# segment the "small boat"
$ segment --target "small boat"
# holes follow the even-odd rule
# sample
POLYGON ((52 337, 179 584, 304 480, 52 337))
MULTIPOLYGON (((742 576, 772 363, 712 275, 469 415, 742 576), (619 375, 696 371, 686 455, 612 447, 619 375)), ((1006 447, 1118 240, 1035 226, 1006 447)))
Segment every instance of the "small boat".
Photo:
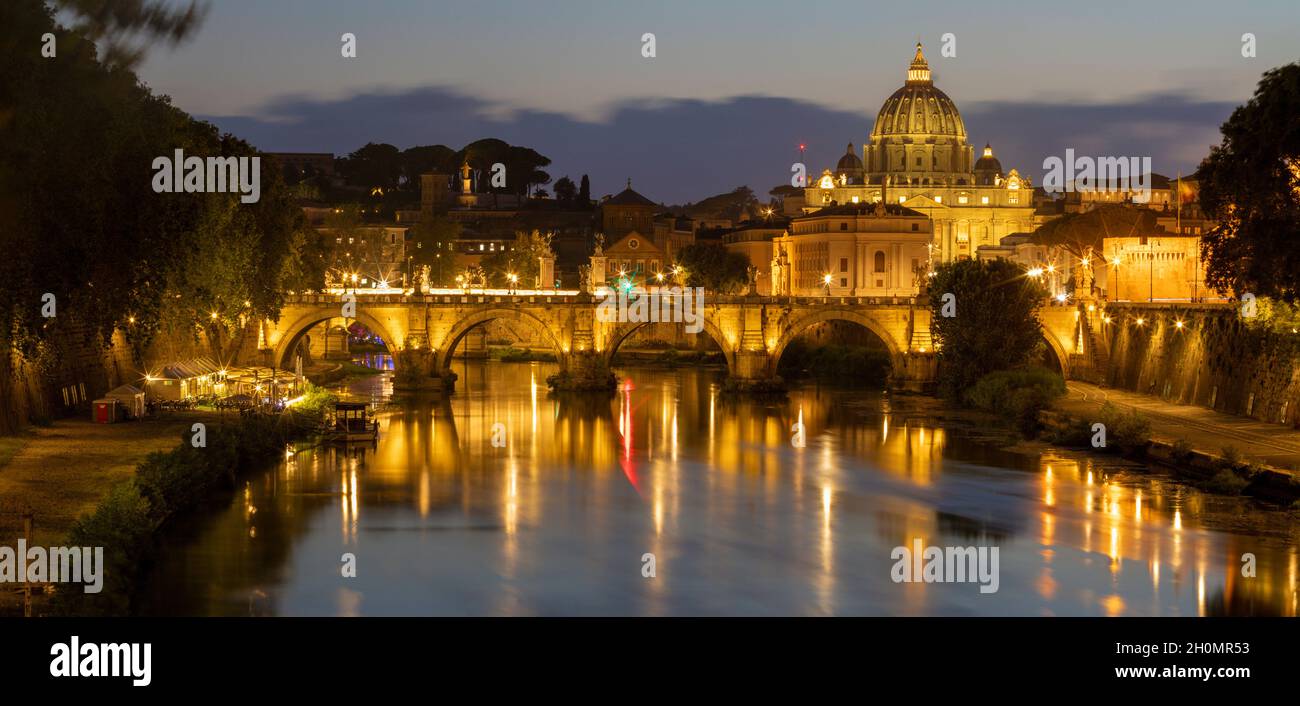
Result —
POLYGON ((368 417, 368 405, 363 403, 347 402, 338 402, 333 405, 331 417, 322 431, 324 441, 346 443, 376 441, 378 437, 379 426, 377 421, 368 417))

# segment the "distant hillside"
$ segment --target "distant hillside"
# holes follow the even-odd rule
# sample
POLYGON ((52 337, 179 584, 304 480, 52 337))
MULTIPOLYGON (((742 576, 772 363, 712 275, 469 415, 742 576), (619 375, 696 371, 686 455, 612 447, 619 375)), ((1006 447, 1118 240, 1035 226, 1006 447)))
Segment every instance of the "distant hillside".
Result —
POLYGON ((675 214, 682 214, 699 219, 730 219, 736 221, 756 213, 760 204, 751 189, 742 185, 731 192, 715 195, 693 203, 669 206, 667 210, 675 214))

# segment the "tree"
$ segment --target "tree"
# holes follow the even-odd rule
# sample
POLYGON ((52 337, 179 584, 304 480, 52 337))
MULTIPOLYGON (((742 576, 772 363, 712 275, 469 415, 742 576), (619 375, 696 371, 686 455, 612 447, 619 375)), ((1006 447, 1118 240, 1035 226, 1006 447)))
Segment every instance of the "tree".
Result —
MULTIPOLYGON (((513 274, 517 276, 520 288, 531 288, 535 286, 540 272, 540 257, 553 254, 550 247, 550 237, 537 230, 529 232, 517 232, 515 241, 508 250, 498 251, 483 258, 481 264, 491 286, 504 287, 509 285, 508 275, 513 274)), ((540 283, 545 287, 554 283, 540 283)))
POLYGON ((1157 212, 1148 208, 1122 204, 1105 204, 1084 213, 1067 214, 1046 223, 1031 235, 1030 242, 1051 247, 1061 248, 1077 259, 1082 259, 1090 256, 1096 258, 1104 256, 1103 243, 1105 237, 1129 237, 1154 233, 1156 229, 1157 212))
POLYGON ((1300 90, 1300 64, 1294 63, 1265 72, 1251 100, 1237 108, 1221 128, 1223 140, 1199 166, 1200 206, 1215 225, 1206 232, 1202 241, 1202 252, 1206 262, 1206 285, 1220 290, 1278 298, 1289 303, 1300 298, 1300 90))
POLYGON ((577 187, 569 177, 565 176, 555 182, 554 187, 555 198, 562 203, 571 203, 575 198, 577 194, 577 187))
POLYGON ((741 186, 729 192, 712 196, 695 203, 687 204, 683 206, 673 206, 668 210, 684 212, 688 216, 698 218, 717 218, 739 220, 740 216, 756 210, 758 202, 752 190, 745 186, 741 186))
POLYGON ((932 331, 939 364, 938 377, 940 394, 951 399, 960 399, 963 392, 992 371, 1022 367, 1039 356, 1043 340, 1036 310, 1047 297, 1047 292, 1038 282, 1026 276, 1024 268, 1006 259, 976 260, 966 259, 937 266, 929 288, 933 310, 932 331))
POLYGON ((369 143, 338 161, 338 169, 349 184, 370 189, 377 187, 386 191, 397 188, 403 172, 403 164, 402 153, 393 145, 381 143, 369 143))
POLYGON ((681 250, 677 263, 685 269, 687 274, 687 285, 704 287, 707 291, 718 294, 730 294, 738 292, 747 285, 749 261, 745 256, 729 250, 719 243, 713 242, 697 242, 689 245, 681 250))
POLYGON ((456 159, 457 153, 450 148, 443 145, 411 147, 401 152, 399 161, 401 173, 402 188, 408 191, 418 192, 421 185, 420 179, 422 174, 433 172, 444 174, 454 174, 460 165, 456 159))
POLYGON ((161 38, 174 46, 195 32, 201 25, 207 10, 207 4, 192 0, 184 10, 171 10, 165 0, 54 0, 54 4, 75 18, 74 29, 78 34, 101 46, 103 52, 102 63, 111 66, 132 67, 144 57, 145 47, 131 45, 131 39, 140 34, 150 38, 161 38))
POLYGON ((589 205, 591 200, 590 182, 587 174, 583 174, 581 178, 578 195, 578 199, 580 203, 584 207, 589 205))
POLYGON ((429 285, 437 287, 451 286, 458 271, 455 246, 463 229, 460 224, 445 217, 435 215, 432 219, 419 221, 412 230, 412 234, 408 244, 408 251, 414 271, 419 272, 425 266, 429 266, 429 285))

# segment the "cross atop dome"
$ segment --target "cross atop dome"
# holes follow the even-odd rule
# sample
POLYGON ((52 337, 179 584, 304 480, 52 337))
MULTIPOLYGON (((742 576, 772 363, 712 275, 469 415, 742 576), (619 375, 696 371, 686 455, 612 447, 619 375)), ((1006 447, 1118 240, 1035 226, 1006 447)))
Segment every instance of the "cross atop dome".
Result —
POLYGON ((927 60, 924 56, 921 42, 918 41, 916 45, 916 53, 909 67, 907 84, 928 84, 932 82, 931 75, 927 60))

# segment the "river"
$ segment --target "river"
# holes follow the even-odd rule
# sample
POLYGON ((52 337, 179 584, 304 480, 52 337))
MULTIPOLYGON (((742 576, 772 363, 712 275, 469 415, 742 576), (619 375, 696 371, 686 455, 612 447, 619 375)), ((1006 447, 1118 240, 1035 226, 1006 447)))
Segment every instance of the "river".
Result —
POLYGON ((139 613, 155 615, 1174 615, 1297 614, 1297 536, 1290 515, 1240 499, 1212 496, 1127 464, 1048 448, 1012 453, 977 426, 934 413, 935 401, 813 382, 794 386, 785 402, 734 401, 721 395, 719 370, 628 368, 613 400, 548 398, 544 381, 553 363, 457 362, 457 391, 448 401, 391 403, 390 372, 351 383, 347 395, 380 404, 381 437, 375 447, 305 449, 249 479, 235 495, 169 528, 135 603, 139 613), (893 551, 919 546, 998 548, 996 592, 988 582, 896 582, 893 551), (797 445, 792 427, 802 418, 805 440, 797 445))

